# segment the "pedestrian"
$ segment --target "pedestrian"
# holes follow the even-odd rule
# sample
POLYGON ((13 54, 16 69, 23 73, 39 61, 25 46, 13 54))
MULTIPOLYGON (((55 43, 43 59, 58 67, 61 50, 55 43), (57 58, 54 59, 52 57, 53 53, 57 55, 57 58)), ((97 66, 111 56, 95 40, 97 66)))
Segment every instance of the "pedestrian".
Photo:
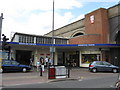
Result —
POLYGON ((49 58, 46 56, 45 61, 46 66, 47 68, 49 63, 48 60, 49 58))
POLYGON ((32 63, 32 58, 30 58, 30 66, 32 66, 33 62, 32 63))
POLYGON ((33 63, 33 58, 31 56, 30 60, 30 64, 29 65, 31 66, 32 70, 34 70, 33 63))
POLYGON ((53 65, 53 61, 50 57, 49 60, 49 65, 53 65))
POLYGON ((42 70, 43 73, 44 71, 44 65, 45 63, 44 58, 40 58, 40 62, 42 70))
POLYGON ((36 63, 37 70, 38 72, 40 67, 40 63, 39 59, 36 63))

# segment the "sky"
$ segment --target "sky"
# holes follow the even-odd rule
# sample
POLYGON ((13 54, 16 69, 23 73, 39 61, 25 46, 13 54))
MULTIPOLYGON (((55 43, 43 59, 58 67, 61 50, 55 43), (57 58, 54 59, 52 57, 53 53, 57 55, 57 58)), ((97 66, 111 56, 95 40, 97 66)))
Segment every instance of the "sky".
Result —
MULTIPOLYGON (((6 35, 7 37, 11 39, 14 33, 17 32, 22 33, 39 35, 43 35, 51 31, 52 29, 52 16, 53 4, 53 0, 0 0, 0 13, 3 13, 3 17, 4 17, 2 25, 2 33, 6 35)), ((61 27, 76 21, 81 19, 84 18, 84 15, 95 10, 99 8, 108 8, 113 6, 117 4, 120 0, 54 0, 54 5, 55 9, 54 16, 54 25, 55 29, 57 29, 61 27)))

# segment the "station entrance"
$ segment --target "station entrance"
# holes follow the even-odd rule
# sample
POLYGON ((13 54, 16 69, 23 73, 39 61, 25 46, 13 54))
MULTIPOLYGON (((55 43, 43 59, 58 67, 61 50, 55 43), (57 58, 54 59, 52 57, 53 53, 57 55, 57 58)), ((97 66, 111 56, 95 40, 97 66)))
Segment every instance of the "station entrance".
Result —
MULTIPOLYGON (((110 49, 111 53, 111 63, 115 65, 120 66, 120 53, 119 55, 120 51, 120 47, 116 48, 112 48, 110 49)), ((120 31, 119 29, 118 33, 117 33, 115 38, 116 44, 120 44, 120 31)))
POLYGON ((32 51, 19 50, 16 50, 16 61, 17 61, 22 64, 27 65, 31 64, 30 63, 30 59, 32 54, 32 51))
POLYGON ((70 65, 72 67, 79 67, 79 51, 74 51, 72 52, 58 52, 58 65, 70 65))
MULTIPOLYGON (((116 56, 117 64, 119 67, 120 65, 120 57, 119 52, 120 54, 120 49, 119 47, 116 51, 117 55, 116 53, 117 58, 116 56)), ((120 44, 120 29, 117 34, 116 40, 116 44, 120 44)))

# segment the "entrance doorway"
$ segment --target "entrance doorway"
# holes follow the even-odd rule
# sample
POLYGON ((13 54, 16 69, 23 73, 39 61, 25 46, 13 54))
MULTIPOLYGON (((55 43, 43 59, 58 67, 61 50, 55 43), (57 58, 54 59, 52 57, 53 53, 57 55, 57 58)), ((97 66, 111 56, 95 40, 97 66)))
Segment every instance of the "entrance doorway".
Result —
POLYGON ((58 65, 69 65, 73 67, 79 67, 79 51, 76 51, 72 52, 59 52, 58 55, 58 65))
POLYGON ((17 50, 16 53, 16 61, 17 61, 22 64, 27 65, 31 64, 30 63, 30 59, 32 54, 32 51, 27 51, 21 50, 17 50))
POLYGON ((116 44, 120 44, 120 32, 119 30, 116 36, 116 40, 115 38, 116 41, 116 44))
POLYGON ((75 51, 77 52, 70 53, 69 56, 69 60, 72 67, 79 67, 79 51, 75 51))

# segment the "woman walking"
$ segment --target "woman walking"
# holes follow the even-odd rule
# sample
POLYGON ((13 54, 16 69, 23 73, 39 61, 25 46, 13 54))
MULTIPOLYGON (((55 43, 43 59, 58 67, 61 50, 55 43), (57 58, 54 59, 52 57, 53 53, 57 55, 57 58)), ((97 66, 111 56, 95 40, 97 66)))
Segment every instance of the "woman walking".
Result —
POLYGON ((42 59, 41 57, 40 62, 42 70, 43 73, 44 71, 44 66, 45 62, 43 57, 42 59))
POLYGON ((36 63, 37 71, 39 71, 40 66, 40 62, 38 60, 36 63))

